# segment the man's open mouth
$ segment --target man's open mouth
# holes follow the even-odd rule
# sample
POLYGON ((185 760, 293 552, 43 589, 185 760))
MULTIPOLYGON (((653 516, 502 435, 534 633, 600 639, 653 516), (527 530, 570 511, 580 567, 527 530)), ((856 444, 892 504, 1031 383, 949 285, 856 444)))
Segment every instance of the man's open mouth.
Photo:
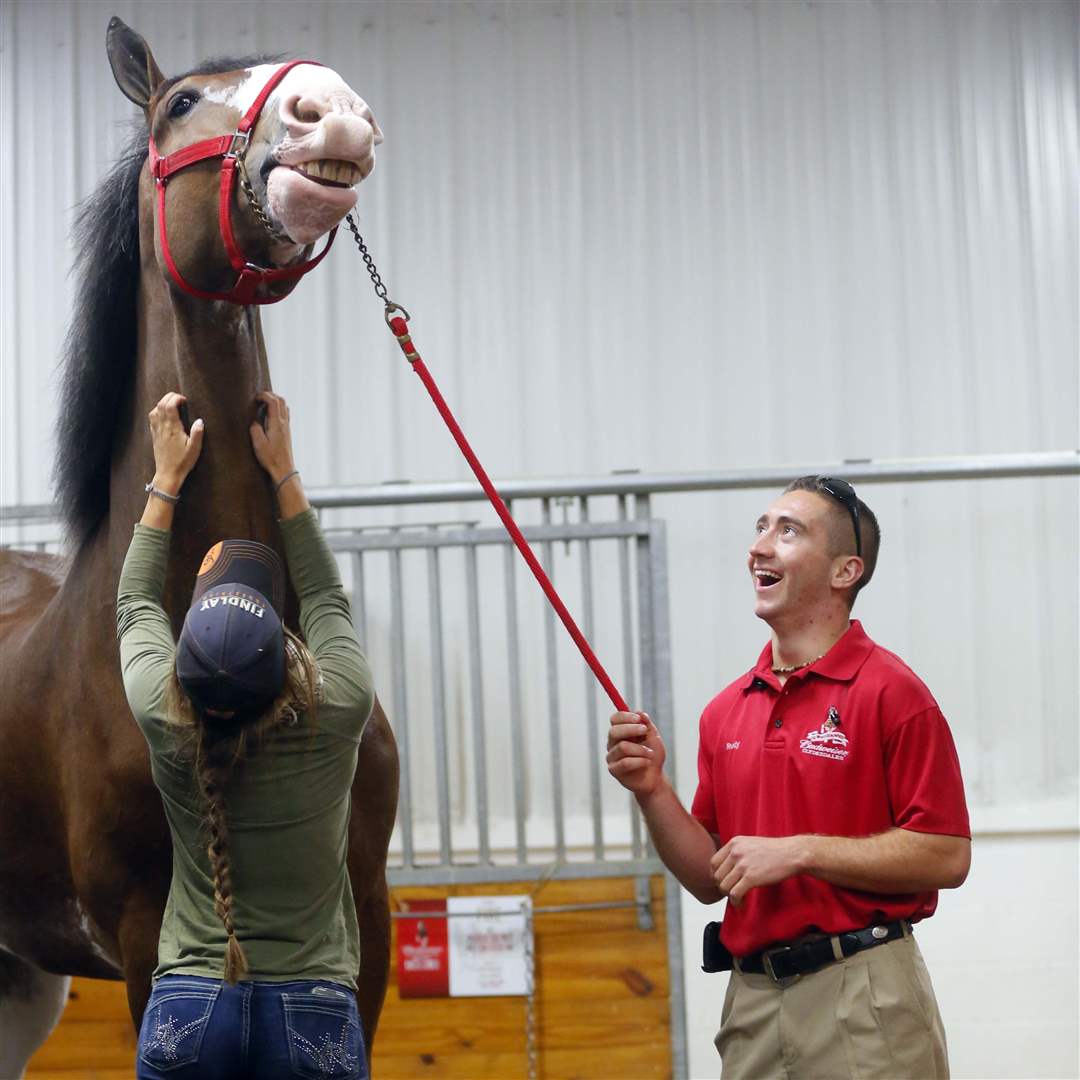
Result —
POLYGON ((761 589, 771 588, 781 580, 782 575, 776 572, 765 569, 754 569, 753 574, 757 587, 761 589))

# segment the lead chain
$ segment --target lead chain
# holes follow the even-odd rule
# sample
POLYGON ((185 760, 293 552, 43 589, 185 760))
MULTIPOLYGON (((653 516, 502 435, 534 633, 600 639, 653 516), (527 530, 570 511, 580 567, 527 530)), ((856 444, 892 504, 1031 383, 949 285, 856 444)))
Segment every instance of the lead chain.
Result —
POLYGON ((355 220, 351 212, 346 215, 345 219, 358 247, 372 281, 375 293, 385 304, 389 304, 387 289, 362 238, 355 220))
POLYGON ((254 215, 273 239, 279 243, 286 239, 274 227, 259 204, 247 174, 243 158, 237 155, 237 170, 240 186, 248 200, 251 209, 254 215))

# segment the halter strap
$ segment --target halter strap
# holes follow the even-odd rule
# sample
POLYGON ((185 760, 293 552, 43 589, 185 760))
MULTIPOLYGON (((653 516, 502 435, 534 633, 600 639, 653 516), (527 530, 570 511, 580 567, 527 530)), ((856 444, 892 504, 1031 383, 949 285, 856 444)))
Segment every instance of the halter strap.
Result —
POLYGON ((337 229, 332 230, 322 251, 312 259, 295 266, 276 268, 261 267, 246 260, 235 241, 231 220, 231 208, 240 156, 246 149, 250 133, 271 93, 289 71, 301 64, 323 66, 315 61, 295 60, 283 65, 272 75, 245 114, 233 133, 200 141, 163 156, 159 155, 152 136, 149 141, 149 169, 157 187, 158 228, 162 252, 170 274, 181 290, 200 299, 223 300, 244 305, 277 303, 285 296, 258 296, 259 286, 297 279, 315 268, 323 259, 332 245, 337 229), (176 265, 169 246, 166 219, 165 189, 168 179, 176 173, 198 162, 222 156, 218 207, 219 229, 231 266, 239 276, 232 288, 225 292, 201 290, 186 281, 176 265))

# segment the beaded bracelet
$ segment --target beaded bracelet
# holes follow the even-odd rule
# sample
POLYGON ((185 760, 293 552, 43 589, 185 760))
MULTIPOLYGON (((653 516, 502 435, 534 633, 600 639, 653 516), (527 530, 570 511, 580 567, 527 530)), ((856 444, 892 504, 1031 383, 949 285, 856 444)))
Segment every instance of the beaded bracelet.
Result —
POLYGON ((144 491, 151 496, 156 497, 166 502, 174 505, 180 503, 180 496, 167 493, 155 487, 152 480, 144 486, 144 491))

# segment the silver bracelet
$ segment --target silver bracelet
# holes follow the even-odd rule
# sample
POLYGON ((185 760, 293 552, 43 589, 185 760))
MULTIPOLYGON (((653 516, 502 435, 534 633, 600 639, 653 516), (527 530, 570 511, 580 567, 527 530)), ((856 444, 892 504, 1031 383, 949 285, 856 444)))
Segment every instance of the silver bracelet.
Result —
POLYGON ((281 479, 275 486, 273 494, 276 496, 282 487, 291 479, 299 475, 299 470, 295 469, 281 479))
POLYGON ((151 496, 156 497, 166 502, 174 505, 180 503, 180 496, 169 494, 155 487, 152 480, 144 486, 144 491, 151 496))

